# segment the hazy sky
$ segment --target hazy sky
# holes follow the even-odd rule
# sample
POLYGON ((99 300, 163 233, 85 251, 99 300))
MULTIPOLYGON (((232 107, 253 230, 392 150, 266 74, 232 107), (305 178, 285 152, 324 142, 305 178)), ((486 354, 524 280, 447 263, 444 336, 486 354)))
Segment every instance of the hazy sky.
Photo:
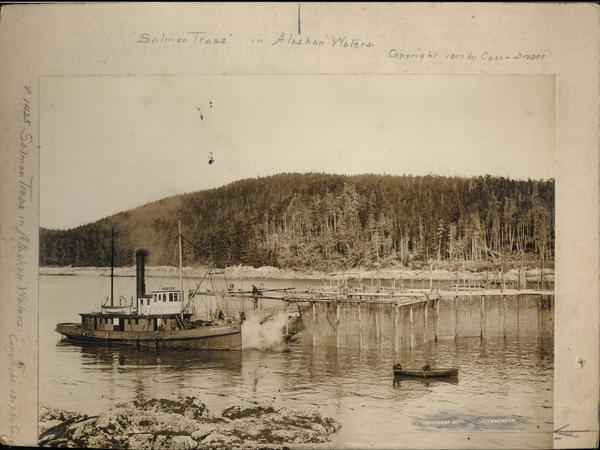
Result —
POLYGON ((41 78, 40 112, 41 177, 40 226, 59 228, 72 227, 167 196, 220 186, 238 179, 288 172, 307 172, 466 175, 492 174, 517 178, 554 178, 554 80, 552 76, 431 75, 211 75, 193 76, 41 78), (213 152, 215 163, 208 165, 209 152, 213 152))

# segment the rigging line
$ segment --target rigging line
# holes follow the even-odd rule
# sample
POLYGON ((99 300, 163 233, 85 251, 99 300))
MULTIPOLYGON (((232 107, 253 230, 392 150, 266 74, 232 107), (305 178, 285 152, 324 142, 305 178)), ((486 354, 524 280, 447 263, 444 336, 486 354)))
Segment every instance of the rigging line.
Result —
POLYGON ((182 239, 186 241, 189 244, 195 249, 199 251, 200 252, 204 251, 197 246, 190 240, 186 237, 182 235, 181 234, 182 239))
MULTIPOLYGON (((171 251, 167 260, 167 265, 164 270, 163 274, 160 280, 160 286, 162 286, 167 273, 171 268, 170 264, 172 260, 175 247, 177 247, 177 243, 175 243, 175 244, 171 249, 171 251)), ((183 292, 182 295, 183 297, 183 292)))
MULTIPOLYGON (((267 315, 263 317, 263 320, 269 318, 269 317, 273 318, 274 317, 274 313, 277 308, 277 306, 273 306, 269 311, 267 315)), ((286 312, 283 310, 278 310, 278 312, 286 312)))
POLYGON ((114 290, 115 298, 119 300, 119 307, 120 305, 120 299, 119 294, 121 291, 120 284, 120 280, 116 270, 115 269, 114 278, 114 290))
POLYGON ((211 276, 209 279, 210 284, 212 289, 213 294, 214 292, 215 301, 216 305, 220 308, 222 306, 218 295, 219 291, 218 286, 215 286, 215 281, 213 277, 211 276))
POLYGON ((225 288, 228 293, 229 291, 229 281, 228 281, 225 273, 225 269, 223 269, 223 276, 225 284, 225 288))
POLYGON ((223 277, 219 277, 214 279, 213 281, 216 286, 216 290, 218 294, 218 300, 219 306, 221 310, 225 309, 226 315, 229 315, 229 297, 226 298, 227 287, 224 280, 224 270, 222 273, 223 277))
POLYGON ((231 297, 228 294, 228 285, 227 280, 225 276, 225 270, 223 270, 223 275, 222 279, 220 278, 219 277, 219 282, 221 285, 221 290, 222 294, 221 295, 223 304, 225 308, 226 315, 229 315, 230 311, 230 301, 231 297))
POLYGON ((169 242, 174 238, 172 237, 169 238, 165 240, 146 243, 135 242, 131 241, 119 240, 119 244, 132 246, 135 247, 140 247, 155 246, 164 244, 169 242))
POLYGON ((197 293, 203 281, 211 270, 212 262, 209 266, 209 267, 197 285, 194 291, 190 297, 186 306, 183 310, 187 309, 187 308, 197 293))
MULTIPOLYGON (((101 289, 103 280, 103 277, 98 277, 98 282, 96 290, 95 298, 97 299, 99 297, 99 293, 101 289)), ((100 307, 101 307, 103 302, 103 298, 100 298, 100 307)))
POLYGON ((129 289, 134 278, 129 276, 128 275, 128 280, 126 284, 125 290, 124 292, 129 290, 129 289))

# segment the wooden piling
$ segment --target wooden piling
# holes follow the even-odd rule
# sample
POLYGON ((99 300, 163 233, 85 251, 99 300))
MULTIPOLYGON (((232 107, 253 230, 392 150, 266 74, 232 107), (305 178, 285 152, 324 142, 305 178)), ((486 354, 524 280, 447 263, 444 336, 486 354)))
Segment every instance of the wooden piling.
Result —
POLYGON ((542 329, 542 307, 543 297, 544 296, 540 295, 537 300, 537 335, 540 340, 543 336, 542 329))
POLYGON ((458 324, 457 302, 457 295, 453 296, 452 305, 454 313, 455 325, 454 335, 454 339, 456 339, 457 338, 458 324))
POLYGON ((520 297, 518 294, 516 297, 517 306, 516 304, 517 316, 517 321, 516 319, 517 325, 517 336, 515 337, 520 337, 520 297))
POLYGON ((340 316, 340 312, 339 301, 336 305, 336 339, 337 347, 339 347, 339 341, 340 335, 339 330, 340 316))
POLYGON ((285 331, 286 337, 286 339, 289 334, 289 303, 287 302, 285 302, 286 321, 285 331))
POLYGON ((427 300, 424 304, 424 311, 423 318, 424 316, 423 335, 423 341, 425 344, 428 340, 427 338, 428 336, 427 331, 427 327, 428 319, 427 321, 428 315, 428 302, 427 300))
POLYGON ((312 316, 313 320, 312 323, 312 341, 314 347, 316 344, 316 307, 315 302, 312 302, 311 307, 312 305, 312 316))
POLYGON ((398 324, 399 312, 399 308, 398 304, 395 304, 394 307, 394 346, 396 353, 398 350, 399 333, 398 324))
POLYGON ((362 348, 362 329, 361 310, 361 303, 359 303, 358 306, 358 313, 359 331, 359 348, 362 348))
POLYGON ((480 340, 483 340, 484 328, 484 322, 485 302, 485 297, 483 294, 481 298, 480 318, 480 340))
POLYGON ((544 261, 542 258, 541 269, 540 277, 541 279, 541 290, 544 290, 544 280, 545 276, 544 271, 544 261))
POLYGON ((506 296, 503 295, 502 298, 501 319, 502 317, 502 328, 503 338, 506 339, 506 296))
POLYGON ((380 338, 379 321, 379 305, 375 305, 375 312, 376 330, 376 337, 378 343, 380 338))
POLYGON ((436 316, 435 335, 435 342, 438 342, 439 334, 439 318, 440 300, 442 299, 438 298, 436 301, 436 316))
POLYGON ((414 346, 413 325, 413 307, 411 304, 410 309, 409 315, 410 333, 410 344, 411 350, 414 346))
POLYGON ((430 291, 433 291, 433 264, 430 264, 430 291))

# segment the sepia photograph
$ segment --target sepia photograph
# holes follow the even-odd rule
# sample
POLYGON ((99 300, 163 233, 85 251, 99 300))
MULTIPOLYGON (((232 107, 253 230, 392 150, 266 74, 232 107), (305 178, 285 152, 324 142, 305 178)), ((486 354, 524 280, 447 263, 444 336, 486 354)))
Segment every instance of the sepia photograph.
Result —
POLYGON ((208 75, 43 76, 39 85, 39 445, 47 447, 143 448, 550 448, 554 442, 555 77, 551 75, 444 74, 212 74, 208 75))

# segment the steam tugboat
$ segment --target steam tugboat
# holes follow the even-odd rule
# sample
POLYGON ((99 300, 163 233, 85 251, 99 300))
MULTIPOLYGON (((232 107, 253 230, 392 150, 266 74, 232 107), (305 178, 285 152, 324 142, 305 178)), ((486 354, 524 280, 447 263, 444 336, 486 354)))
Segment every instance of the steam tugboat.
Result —
POLYGON ((103 305, 99 312, 81 313, 81 323, 58 323, 55 330, 69 340, 82 343, 115 344, 156 348, 187 348, 213 350, 242 350, 241 317, 226 317, 222 311, 215 317, 205 320, 195 318, 189 307, 195 293, 190 291, 186 297, 183 286, 181 222, 179 224, 178 242, 179 252, 179 271, 180 285, 179 289, 171 287, 160 289, 147 294, 145 286, 145 260, 148 253, 144 250, 136 250, 136 302, 125 306, 115 306, 113 300, 114 252, 114 231, 111 246, 111 284, 110 305, 103 305))

